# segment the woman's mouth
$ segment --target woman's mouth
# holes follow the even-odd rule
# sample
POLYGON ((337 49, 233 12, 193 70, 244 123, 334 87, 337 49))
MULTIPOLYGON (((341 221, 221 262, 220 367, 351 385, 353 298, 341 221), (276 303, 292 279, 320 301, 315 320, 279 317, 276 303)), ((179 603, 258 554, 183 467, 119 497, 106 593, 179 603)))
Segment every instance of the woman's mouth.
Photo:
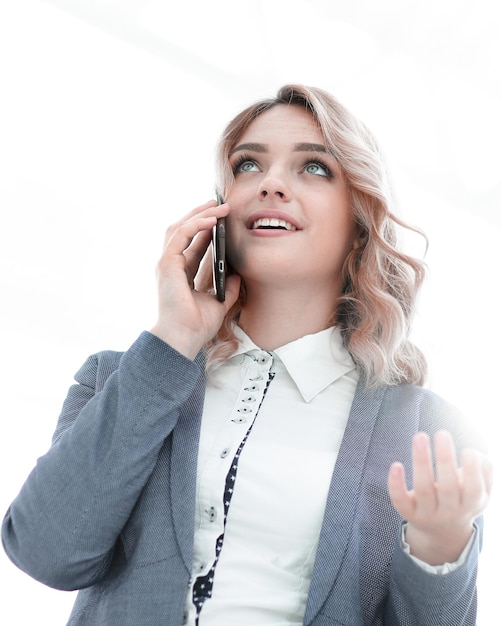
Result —
POLYGON ((297 230, 296 226, 285 220, 277 218, 261 218, 254 221, 251 226, 251 230, 260 229, 278 229, 282 230, 293 231, 297 230))

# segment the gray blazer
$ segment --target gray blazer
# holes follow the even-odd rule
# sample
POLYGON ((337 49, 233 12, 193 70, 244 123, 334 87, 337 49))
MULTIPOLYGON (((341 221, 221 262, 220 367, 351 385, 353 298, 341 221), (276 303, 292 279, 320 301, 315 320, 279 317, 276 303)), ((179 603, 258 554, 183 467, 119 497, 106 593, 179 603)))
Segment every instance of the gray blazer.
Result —
MULTIPOLYGON (((79 590, 68 624, 86 626, 181 626, 190 575, 193 548, 197 447, 204 394, 203 354, 193 363, 145 331, 126 353, 104 352, 91 356, 77 374, 64 404, 50 450, 38 462, 4 518, 2 533, 5 550, 15 564, 34 578, 56 589, 79 590)), ((392 461, 400 459, 411 473, 411 439, 416 431, 451 430, 458 446, 479 444, 466 434, 464 422, 451 406, 429 391, 410 384, 370 390, 360 381, 332 479, 303 624, 318 626, 404 625, 408 626, 475 625, 477 561, 481 536, 481 519, 477 525, 474 545, 464 564, 448 575, 427 574, 404 553, 398 540, 402 521, 392 507, 387 490, 387 472, 392 461)))

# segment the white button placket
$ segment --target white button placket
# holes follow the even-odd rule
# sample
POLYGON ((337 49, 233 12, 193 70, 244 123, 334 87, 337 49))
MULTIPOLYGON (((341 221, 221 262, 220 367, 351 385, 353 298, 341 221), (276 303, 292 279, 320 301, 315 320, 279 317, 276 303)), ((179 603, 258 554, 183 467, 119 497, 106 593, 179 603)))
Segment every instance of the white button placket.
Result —
POLYGON ((265 393, 271 368, 273 361, 273 357, 270 353, 262 351, 256 351, 245 356, 252 361, 247 370, 247 375, 244 381, 231 418, 231 422, 238 425, 249 425, 255 418, 265 393))
MULTIPOLYGON (((273 355, 263 351, 255 351, 245 355, 251 360, 240 392, 230 418, 230 424, 238 429, 238 435, 235 431, 231 439, 239 444, 223 448, 219 454, 221 462, 228 463, 224 491, 218 504, 218 508, 222 506, 221 517, 214 505, 204 512, 212 524, 217 518, 222 519, 222 532, 217 537, 215 543, 215 557, 209 570, 204 574, 197 576, 192 589, 192 597, 196 610, 196 625, 205 600, 211 597, 213 580, 220 553, 223 547, 225 526, 234 486, 236 482, 236 477, 239 457, 251 430, 269 385, 273 377, 271 370, 273 363, 273 355), (235 450, 234 456, 230 454, 231 450, 235 450)), ((205 562, 202 569, 206 568, 205 562)))

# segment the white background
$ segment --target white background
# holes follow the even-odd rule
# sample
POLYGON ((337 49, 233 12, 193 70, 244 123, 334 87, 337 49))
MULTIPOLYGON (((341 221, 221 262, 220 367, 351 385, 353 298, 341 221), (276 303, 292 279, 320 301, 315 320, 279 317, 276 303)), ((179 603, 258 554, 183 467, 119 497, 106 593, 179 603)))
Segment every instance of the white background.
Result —
MULTIPOLYGON (((426 230, 430 240, 429 273, 416 322, 416 339, 431 360, 430 386, 458 406, 478 424, 490 442, 493 459, 498 456, 500 320, 499 275, 501 172, 499 152, 501 133, 500 23, 494 0, 255 0, 251 2, 188 0, 169 2, 162 0, 5 0, 0 6, 0 319, 2 410, 0 509, 4 512, 37 459, 47 449, 57 416, 73 374, 89 353, 102 349, 126 349, 141 330, 152 326, 155 314, 154 268, 168 223, 213 196, 213 146, 224 124, 242 107, 257 98, 273 95, 284 82, 301 82, 327 88, 368 124, 379 139, 387 158, 404 218, 426 230)), ((0 590, 4 624, 64 625, 75 594, 52 591, 19 572, 2 553, 0 557, 0 590)), ((479 626, 492 626, 496 619, 500 505, 496 491, 486 515, 487 529, 479 580, 479 626)))

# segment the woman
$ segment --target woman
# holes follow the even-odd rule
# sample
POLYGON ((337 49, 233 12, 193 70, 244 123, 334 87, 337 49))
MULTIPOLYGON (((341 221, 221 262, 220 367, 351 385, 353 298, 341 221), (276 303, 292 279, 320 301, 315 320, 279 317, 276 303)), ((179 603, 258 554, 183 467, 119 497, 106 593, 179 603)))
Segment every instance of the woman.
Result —
POLYGON ((366 129, 325 91, 299 86, 284 86, 276 98, 251 105, 229 124, 220 142, 218 186, 227 202, 203 204, 168 229, 158 269, 158 320, 150 332, 144 332, 125 353, 103 352, 90 358, 80 370, 63 406, 51 449, 41 458, 5 517, 2 534, 9 558, 35 578, 58 589, 80 589, 69 624, 171 625, 412 624, 474 625, 476 608, 475 580, 481 537, 481 516, 490 492, 490 466, 461 417, 441 399, 421 387, 425 373, 424 359, 408 338, 416 294, 423 277, 423 266, 397 249, 395 230, 399 222, 390 211, 388 186, 376 144, 366 129), (218 302, 209 287, 207 252, 213 226, 219 217, 227 217, 229 275, 225 303, 218 302), (456 448, 461 454, 461 470, 456 466, 456 448))

